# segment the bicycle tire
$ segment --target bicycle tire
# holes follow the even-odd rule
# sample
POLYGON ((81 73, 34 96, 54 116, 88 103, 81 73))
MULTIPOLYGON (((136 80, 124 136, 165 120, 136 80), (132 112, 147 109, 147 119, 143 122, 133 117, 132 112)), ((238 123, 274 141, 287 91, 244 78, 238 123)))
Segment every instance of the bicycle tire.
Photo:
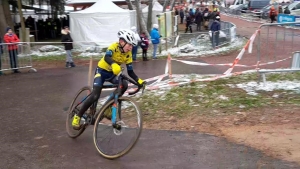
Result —
POLYGON ((140 135, 142 131, 143 125, 143 116, 138 105, 135 101, 128 97, 121 97, 117 100, 120 102, 121 101, 127 101, 131 102, 136 110, 137 115, 138 113, 139 125, 139 130, 137 133, 137 135, 134 141, 130 144, 122 151, 114 155, 110 155, 106 154, 103 152, 101 150, 98 146, 96 135, 97 135, 97 128, 99 124, 100 121, 102 120, 103 116, 102 114, 104 113, 106 109, 114 103, 114 100, 109 101, 108 103, 104 105, 98 114, 97 118, 96 119, 94 127, 93 136, 94 144, 96 148, 100 155, 107 159, 114 159, 119 158, 123 156, 132 150, 132 149, 136 144, 139 139, 140 135))
POLYGON ((73 107, 75 102, 78 97, 82 92, 87 91, 88 91, 90 94, 92 90, 91 87, 87 86, 86 86, 82 88, 77 92, 77 93, 72 102, 68 110, 68 112, 66 122, 66 130, 69 137, 73 138, 77 138, 79 136, 85 131, 86 127, 82 127, 82 128, 78 130, 74 130, 71 125, 70 122, 70 116, 73 112, 73 107), (76 132, 74 135, 73 132, 76 132))

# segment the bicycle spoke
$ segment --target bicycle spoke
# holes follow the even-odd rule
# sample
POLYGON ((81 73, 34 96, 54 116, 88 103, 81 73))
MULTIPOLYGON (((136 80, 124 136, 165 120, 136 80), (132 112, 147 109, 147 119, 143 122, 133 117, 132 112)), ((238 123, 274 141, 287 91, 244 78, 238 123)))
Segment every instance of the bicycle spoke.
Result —
MULTIPOLYGON (((142 119, 140 111, 136 105, 130 98, 123 99, 124 100, 119 101, 118 108, 119 112, 118 113, 122 118, 118 118, 117 124, 121 126, 119 130, 111 126, 111 121, 105 120, 105 117, 99 124, 98 120, 94 129, 94 142, 97 149, 99 153, 103 156, 107 158, 117 158, 127 153, 135 144, 138 139, 141 132, 142 126, 142 119), (109 123, 109 127, 103 127, 105 123, 109 123), (103 131, 106 129, 107 131, 103 131)), ((103 105, 109 108, 113 102, 112 100, 109 105, 103 105)), ((103 109, 101 113, 106 112, 103 109)), ((100 114, 97 119, 100 120, 100 114)))

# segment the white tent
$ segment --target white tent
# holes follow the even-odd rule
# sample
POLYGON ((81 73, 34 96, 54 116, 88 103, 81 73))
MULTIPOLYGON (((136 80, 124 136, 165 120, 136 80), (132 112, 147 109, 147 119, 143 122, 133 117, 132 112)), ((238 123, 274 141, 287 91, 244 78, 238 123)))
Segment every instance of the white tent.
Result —
MULTIPOLYGON (((162 12, 163 11, 163 7, 159 2, 155 1, 153 5, 153 10, 151 11, 157 11, 162 12)), ((143 14, 144 12, 148 12, 149 6, 148 6, 143 9, 142 10, 143 14)))
MULTIPOLYGON (((153 4, 152 15, 152 24, 158 24, 158 20, 157 15, 162 13, 163 9, 163 7, 160 3, 155 0, 154 0, 153 4)), ((149 6, 148 6, 143 9, 142 10, 143 15, 145 19, 146 22, 148 17, 148 12, 149 6)), ((168 11, 167 9, 166 11, 168 11)))
POLYGON ((123 29, 129 29, 133 26, 136 26, 136 12, 134 11, 125 10, 121 8, 116 5, 110 0, 98 0, 95 4, 85 10, 73 12, 70 13, 70 23, 71 35, 74 41, 81 42, 94 42, 101 46, 108 46, 109 44, 118 40, 117 35, 118 30, 123 29))

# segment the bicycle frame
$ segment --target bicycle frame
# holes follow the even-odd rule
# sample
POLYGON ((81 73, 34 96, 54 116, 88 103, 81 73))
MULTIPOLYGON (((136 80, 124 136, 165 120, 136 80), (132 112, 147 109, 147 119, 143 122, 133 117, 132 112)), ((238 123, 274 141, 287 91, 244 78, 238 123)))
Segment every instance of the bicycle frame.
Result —
MULTIPOLYGON (((113 88, 117 87, 116 90, 111 93, 109 97, 103 105, 107 104, 107 103, 113 99, 114 99, 114 103, 112 107, 112 119, 111 117, 112 124, 115 128, 116 124, 117 116, 117 111, 118 111, 119 118, 121 119, 121 112, 119 111, 121 108, 121 104, 118 103, 119 96, 122 94, 123 83, 122 85, 123 80, 125 80, 136 85, 138 85, 136 82, 130 79, 126 76, 122 74, 123 69, 120 74, 118 76, 114 76, 110 78, 105 80, 106 81, 110 81, 115 78, 117 78, 118 82, 118 84, 113 84, 103 85, 102 89, 103 88, 113 88)), ((93 120, 92 118, 91 122, 99 115, 95 113, 98 101, 98 100, 94 102, 91 107, 91 111, 90 115, 92 115, 93 120)), ((75 106, 75 108, 80 104, 86 100, 91 94, 91 92, 89 95, 85 97, 82 101, 75 106)), ((132 95, 138 92, 140 88, 139 89, 132 93, 129 93, 129 95, 132 95)))

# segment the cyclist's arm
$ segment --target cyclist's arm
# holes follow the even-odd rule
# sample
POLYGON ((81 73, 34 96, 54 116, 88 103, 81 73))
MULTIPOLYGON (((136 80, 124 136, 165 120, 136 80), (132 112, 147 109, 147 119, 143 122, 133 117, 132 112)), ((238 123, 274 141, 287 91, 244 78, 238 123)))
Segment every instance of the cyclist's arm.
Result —
POLYGON ((135 80, 137 83, 139 79, 137 75, 134 73, 132 63, 128 63, 130 64, 126 64, 127 70, 128 75, 134 80, 135 80))
POLYGON ((110 65, 114 63, 113 58, 112 60, 113 51, 111 50, 107 50, 105 55, 104 58, 105 62, 109 64, 110 65))

